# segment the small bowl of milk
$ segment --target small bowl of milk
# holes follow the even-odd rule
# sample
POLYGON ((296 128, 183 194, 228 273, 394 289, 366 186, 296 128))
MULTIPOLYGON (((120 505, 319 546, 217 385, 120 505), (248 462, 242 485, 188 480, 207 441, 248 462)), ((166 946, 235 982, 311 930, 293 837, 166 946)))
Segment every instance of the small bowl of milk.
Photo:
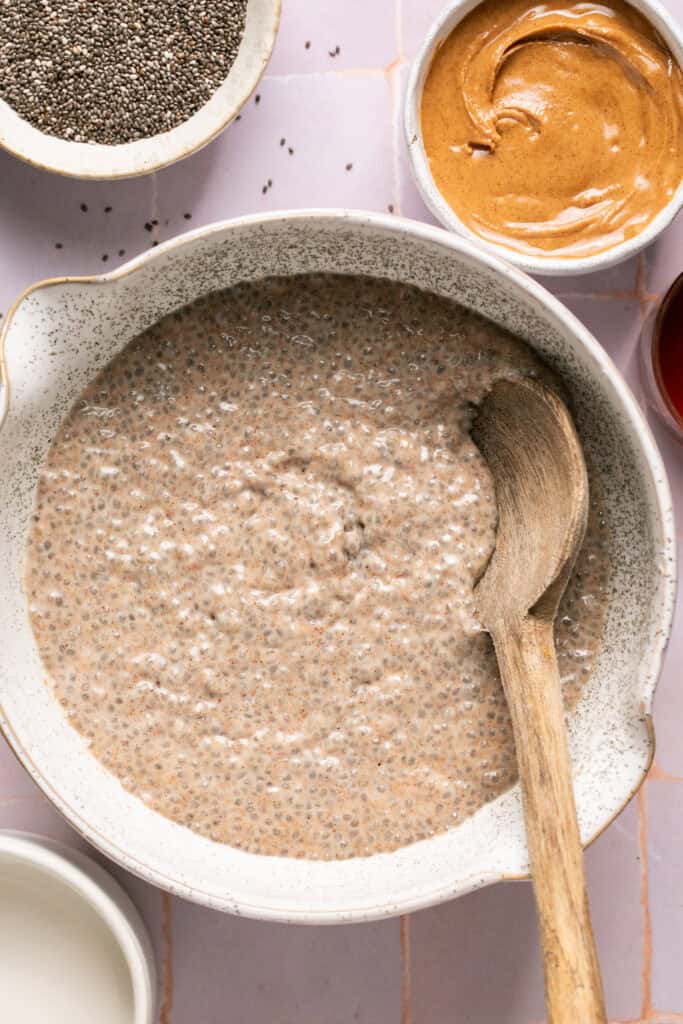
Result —
POLYGON ((107 872, 85 855, 51 840, 29 834, 0 831, 0 987, 3 1021, 29 1024, 93 1024, 153 1024, 156 996, 156 975, 151 944, 142 920, 125 892, 107 872))

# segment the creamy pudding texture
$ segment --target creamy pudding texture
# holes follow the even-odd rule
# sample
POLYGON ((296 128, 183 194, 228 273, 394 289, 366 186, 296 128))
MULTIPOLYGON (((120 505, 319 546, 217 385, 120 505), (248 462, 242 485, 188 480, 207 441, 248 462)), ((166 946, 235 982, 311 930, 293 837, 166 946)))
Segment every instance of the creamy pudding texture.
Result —
MULTIPOLYGON (((496 511, 489 471, 469 437, 472 409, 497 377, 550 374, 526 345, 455 303, 407 286, 369 278, 322 275, 263 280, 211 295, 165 318, 128 345, 84 392, 59 430, 41 472, 28 550, 26 584, 34 633, 54 690, 69 719, 122 784, 159 812, 215 840, 262 854, 331 859, 387 851, 450 829, 510 786, 517 779, 510 723, 491 644, 476 618, 472 589, 494 548, 496 511)), ((562 608, 556 633, 560 667, 569 704, 577 699, 599 647, 607 593, 603 529, 596 513, 562 608)))
POLYGON ((436 186, 464 224, 488 240, 529 255, 581 257, 604 251, 640 233, 673 197, 683 178, 683 73, 655 28, 629 4, 616 0, 603 3, 566 1, 539 3, 528 0, 485 0, 457 25, 435 55, 424 86, 421 115, 425 149, 436 186))

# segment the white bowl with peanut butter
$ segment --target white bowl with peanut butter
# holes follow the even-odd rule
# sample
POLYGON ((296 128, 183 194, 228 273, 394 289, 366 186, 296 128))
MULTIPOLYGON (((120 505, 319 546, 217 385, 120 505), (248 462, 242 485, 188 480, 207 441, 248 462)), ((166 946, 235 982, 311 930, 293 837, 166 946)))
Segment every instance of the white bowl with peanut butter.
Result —
POLYGON ((9 741, 41 787, 84 835, 117 861, 155 883, 206 905, 265 919, 334 923, 406 912, 528 870, 507 713, 489 640, 479 624, 471 591, 493 547, 496 512, 488 470, 468 436, 473 407, 499 376, 538 375, 566 391, 586 451, 594 517, 555 632, 568 710, 577 802, 584 842, 599 834, 637 789, 652 759, 651 702, 671 619, 675 581, 671 502, 661 460, 637 405, 606 354, 564 307, 519 271, 440 229, 371 214, 314 211, 248 218, 195 231, 101 278, 47 282, 24 294, 8 316, 1 338, 0 479, 0 721, 9 741))
POLYGON ((406 96, 405 131, 413 173, 426 204, 443 225, 482 244, 531 273, 553 275, 586 273, 624 260, 646 247, 674 218, 683 204, 683 32, 673 16, 654 0, 591 2, 560 0, 539 5, 527 0, 459 0, 448 6, 431 29, 412 68, 406 96))

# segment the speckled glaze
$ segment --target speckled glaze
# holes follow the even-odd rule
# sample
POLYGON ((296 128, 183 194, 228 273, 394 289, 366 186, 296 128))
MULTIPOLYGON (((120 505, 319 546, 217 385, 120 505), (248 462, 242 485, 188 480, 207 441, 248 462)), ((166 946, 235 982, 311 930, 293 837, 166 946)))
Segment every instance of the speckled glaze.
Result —
MULTIPOLYGON (((422 137, 420 112, 424 84, 436 52, 458 24, 479 4, 482 0, 454 0, 444 10, 430 29, 413 64, 405 95, 404 128, 412 172, 421 196, 432 213, 446 228, 474 241, 490 252, 497 253, 514 265, 534 274, 550 276, 580 274, 604 269, 632 257, 651 243, 671 222, 683 206, 683 180, 672 199, 647 225, 643 231, 621 243, 594 255, 574 258, 528 255, 505 246, 489 242, 466 226, 447 202, 437 187, 432 176, 422 137)), ((641 12, 663 37, 679 64, 683 67, 683 32, 679 23, 657 0, 628 0, 632 7, 641 12)))
POLYGON ((72 142, 43 133, 21 117, 4 101, 0 99, 0 146, 37 167, 64 175, 87 179, 118 179, 150 173, 185 157, 206 145, 235 118, 257 85, 266 67, 274 45, 280 18, 281 0, 249 0, 245 30, 236 59, 226 79, 210 100, 191 117, 170 131, 145 139, 118 145, 108 145, 72 142))
POLYGON ((11 407, 0 437, 0 598, 4 612, 0 635, 0 698, 3 730, 36 781, 78 830, 111 857, 152 882, 209 906, 261 918, 314 923, 371 919, 416 909, 528 871, 518 787, 507 792, 451 832, 392 852, 338 862, 267 858, 215 844, 157 815, 125 791, 91 755, 82 739, 66 722, 44 682, 23 593, 24 541, 32 508, 38 467, 61 420, 84 385, 136 334, 169 311, 210 290, 271 274, 333 270, 384 276, 425 287, 483 313, 529 342, 569 382, 578 430, 602 488, 611 544, 613 598, 607 614, 604 644, 593 675, 570 727, 576 793, 583 838, 588 843, 611 821, 641 782, 652 758, 651 702, 670 627, 675 589, 675 546, 670 495, 661 460, 644 419, 612 362, 581 324, 539 285, 473 245, 437 229, 378 215, 314 211, 247 218, 190 233, 100 279, 45 282, 22 297, 8 316, 2 336, 11 407))

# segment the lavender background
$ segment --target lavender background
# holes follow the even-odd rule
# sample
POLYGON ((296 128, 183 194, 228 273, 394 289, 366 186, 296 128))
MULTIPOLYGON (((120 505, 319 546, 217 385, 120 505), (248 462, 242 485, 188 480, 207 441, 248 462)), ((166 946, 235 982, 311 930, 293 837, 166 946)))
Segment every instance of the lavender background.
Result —
MULTIPOLYGON (((285 0, 279 38, 265 78, 239 120, 201 153, 152 177, 113 184, 83 184, 40 173, 0 152, 0 310, 4 314, 24 287, 43 277, 104 272, 154 244, 190 228, 236 215, 264 210, 319 206, 365 208, 431 221, 412 183, 401 130, 402 98, 410 62, 443 0, 285 0)), ((144 915, 157 949, 161 986, 159 1024, 535 1024, 544 1017, 539 954, 531 888, 527 883, 502 884, 397 921, 323 929, 264 924, 210 912, 171 897, 112 867, 144 915)), ((683 1023, 683 859, 683 692, 678 681, 683 651, 683 614, 680 604, 654 711, 658 745, 654 767, 638 796, 587 853, 590 890, 611 1022, 683 1023)), ((683 266, 683 217, 642 257, 597 275, 552 280, 549 285, 594 333, 623 371, 640 399, 635 349, 643 316, 683 266)), ((84 844, 43 798, 0 738, 0 826, 42 832, 83 848, 84 844)), ((653 423, 670 474, 681 531, 683 520, 683 450, 653 423)), ((664 0, 666 6, 683 20, 683 0, 664 0)))

